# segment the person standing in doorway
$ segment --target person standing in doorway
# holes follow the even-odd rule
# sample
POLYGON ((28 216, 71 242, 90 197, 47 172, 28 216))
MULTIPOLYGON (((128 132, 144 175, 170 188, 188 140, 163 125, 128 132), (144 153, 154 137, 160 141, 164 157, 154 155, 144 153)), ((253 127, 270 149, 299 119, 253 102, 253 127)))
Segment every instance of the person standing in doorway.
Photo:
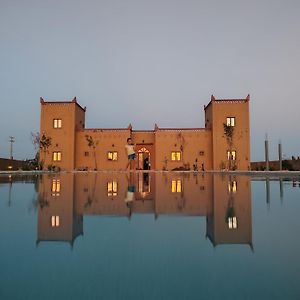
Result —
POLYGON ((130 170, 134 170, 135 168, 135 160, 136 156, 135 151, 135 146, 132 142, 132 139, 130 138, 127 139, 127 144, 125 146, 126 152, 127 150, 128 161, 126 167, 126 171, 130 165, 130 170))

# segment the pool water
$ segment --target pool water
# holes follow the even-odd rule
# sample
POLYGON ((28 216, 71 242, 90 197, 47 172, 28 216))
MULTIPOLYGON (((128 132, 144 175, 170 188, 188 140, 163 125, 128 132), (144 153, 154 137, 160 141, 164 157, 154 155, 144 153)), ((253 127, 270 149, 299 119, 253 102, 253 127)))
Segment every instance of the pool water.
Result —
POLYGON ((299 239, 300 225, 300 178, 257 178, 245 176, 196 174, 190 173, 138 173, 96 172, 92 173, 75 173, 49 174, 30 176, 4 175, 0 176, 0 299, 300 299, 300 243, 299 239))

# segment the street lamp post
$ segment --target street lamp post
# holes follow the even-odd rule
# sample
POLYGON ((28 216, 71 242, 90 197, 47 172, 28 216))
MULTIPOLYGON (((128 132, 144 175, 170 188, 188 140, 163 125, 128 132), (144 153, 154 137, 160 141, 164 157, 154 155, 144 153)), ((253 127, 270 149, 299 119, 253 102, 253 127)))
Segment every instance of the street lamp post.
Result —
POLYGON ((266 171, 269 171, 269 148, 268 137, 266 133, 265 142, 265 165, 266 171))
POLYGON ((10 147, 10 158, 12 161, 13 157, 13 143, 15 142, 15 138, 12 136, 9 137, 10 147))

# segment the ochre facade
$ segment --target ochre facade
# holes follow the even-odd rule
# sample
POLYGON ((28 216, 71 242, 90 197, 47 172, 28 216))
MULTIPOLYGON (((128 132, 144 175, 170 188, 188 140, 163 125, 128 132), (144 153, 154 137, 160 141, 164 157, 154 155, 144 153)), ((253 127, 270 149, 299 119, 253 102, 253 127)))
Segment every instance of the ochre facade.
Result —
POLYGON ((65 170, 124 170, 127 162, 127 155, 125 151, 125 145, 129 136, 136 145, 136 168, 142 170, 217 170, 223 169, 250 170, 250 146, 249 95, 244 99, 216 99, 213 95, 208 105, 204 106, 205 118, 205 128, 161 128, 155 124, 154 130, 134 130, 130 124, 125 128, 95 128, 89 129, 85 128, 85 117, 86 109, 79 105, 76 98, 71 101, 63 101, 57 102, 41 100, 41 120, 40 129, 41 137, 48 137, 51 141, 50 145, 41 151, 40 159, 45 170, 50 166, 65 170), (225 134, 224 125, 231 125, 233 134, 230 140, 225 134))

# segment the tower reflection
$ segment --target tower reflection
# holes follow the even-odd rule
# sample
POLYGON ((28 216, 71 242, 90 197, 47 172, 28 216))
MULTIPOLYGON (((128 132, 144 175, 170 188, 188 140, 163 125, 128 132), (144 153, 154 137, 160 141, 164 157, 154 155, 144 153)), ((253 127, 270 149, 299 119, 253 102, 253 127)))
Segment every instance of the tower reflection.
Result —
POLYGON ((252 221, 251 198, 251 190, 250 179, 247 177, 234 177, 230 176, 226 177, 221 177, 213 177, 213 194, 211 202, 212 204, 212 208, 211 212, 207 214, 207 236, 211 241, 214 246, 221 244, 248 244, 252 249, 252 221))
POLYGON ((221 176, 202 175, 189 173, 151 173, 139 172, 133 173, 101 172, 95 173, 61 174, 40 176, 38 188, 38 218, 37 243, 44 241, 56 241, 67 242, 72 245, 76 237, 83 234, 83 216, 88 215, 130 217, 134 214, 152 214, 156 219, 163 215, 190 216, 206 217, 206 235, 214 246, 221 244, 247 244, 252 246, 251 186, 249 177, 221 176))
POLYGON ((54 241, 67 242, 72 245, 77 236, 83 234, 83 215, 78 210, 76 205, 75 188, 75 179, 73 173, 65 176, 50 176, 44 175, 39 178, 38 191, 38 215, 37 244, 43 241, 54 241))

